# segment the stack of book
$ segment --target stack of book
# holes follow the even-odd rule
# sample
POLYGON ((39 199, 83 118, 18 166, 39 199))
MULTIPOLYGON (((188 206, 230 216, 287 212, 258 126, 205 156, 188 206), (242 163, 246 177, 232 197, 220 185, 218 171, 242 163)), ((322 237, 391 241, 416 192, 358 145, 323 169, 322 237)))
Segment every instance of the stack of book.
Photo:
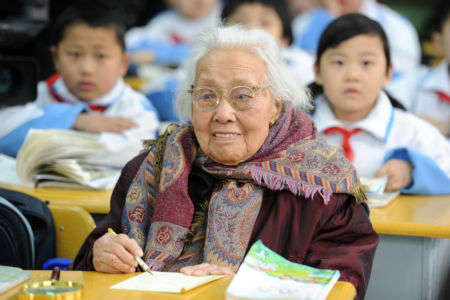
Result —
POLYGON ((26 184, 32 184, 38 187, 48 187, 82 189, 101 189, 113 187, 118 178, 120 172, 117 168, 89 163, 96 156, 100 156, 107 151, 98 139, 98 135, 72 130, 40 130, 32 129, 29 132, 17 156, 16 163, 17 174, 22 181, 26 184))

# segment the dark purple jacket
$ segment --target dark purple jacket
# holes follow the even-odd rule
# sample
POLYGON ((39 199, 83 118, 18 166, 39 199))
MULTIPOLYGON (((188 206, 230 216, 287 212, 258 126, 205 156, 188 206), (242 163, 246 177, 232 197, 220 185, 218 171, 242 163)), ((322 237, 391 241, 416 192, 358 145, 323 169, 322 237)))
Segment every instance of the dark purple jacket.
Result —
MULTIPOLYGON (((260 211, 255 223, 249 243, 249 247, 259 239, 269 248, 291 261, 323 269, 338 269, 341 275, 340 280, 351 282, 356 287, 358 299, 363 299, 369 280, 376 247, 378 243, 378 235, 373 229, 369 219, 367 206, 363 204, 356 204, 353 197, 345 194, 334 194, 326 206, 320 196, 310 199, 294 195, 288 191, 271 191, 267 190, 264 195, 260 211)), ((121 223, 121 217, 128 189, 143 160, 148 153, 142 153, 128 163, 124 168, 112 195, 110 212, 86 239, 74 262, 74 269, 81 270, 94 270, 92 260, 92 251, 94 242, 106 232, 109 226, 118 233, 122 232, 121 223)), ((215 178, 194 168, 189 178, 189 193, 193 202, 210 196, 215 178)))

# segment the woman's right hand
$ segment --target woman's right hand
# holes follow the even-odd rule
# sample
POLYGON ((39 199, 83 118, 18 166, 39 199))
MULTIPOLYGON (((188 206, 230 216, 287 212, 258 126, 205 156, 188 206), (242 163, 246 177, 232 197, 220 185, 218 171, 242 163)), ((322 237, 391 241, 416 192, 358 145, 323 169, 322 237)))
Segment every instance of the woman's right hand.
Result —
POLYGON ((137 262, 135 256, 142 257, 144 253, 135 240, 130 238, 124 234, 116 234, 108 232, 95 241, 93 248, 93 265, 96 271, 107 273, 128 273, 135 272, 137 266, 137 262))

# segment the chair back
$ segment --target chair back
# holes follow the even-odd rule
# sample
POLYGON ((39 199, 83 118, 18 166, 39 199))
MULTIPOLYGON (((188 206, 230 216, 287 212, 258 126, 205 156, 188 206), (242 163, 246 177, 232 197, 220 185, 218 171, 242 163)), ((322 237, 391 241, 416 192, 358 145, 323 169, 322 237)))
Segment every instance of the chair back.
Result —
POLYGON ((56 247, 57 257, 65 257, 74 260, 79 250, 86 238, 96 226, 92 217, 85 209, 78 206, 67 206, 50 204, 49 207, 52 213, 55 225, 56 235, 56 247))

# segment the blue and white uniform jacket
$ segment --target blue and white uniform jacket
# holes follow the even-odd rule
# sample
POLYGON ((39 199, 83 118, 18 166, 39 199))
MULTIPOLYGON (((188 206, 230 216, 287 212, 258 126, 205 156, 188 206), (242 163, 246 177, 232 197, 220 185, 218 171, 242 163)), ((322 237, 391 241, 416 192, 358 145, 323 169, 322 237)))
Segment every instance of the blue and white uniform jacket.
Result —
POLYGON ((333 126, 343 127, 349 130, 358 128, 362 130, 355 134, 349 140, 355 154, 353 162, 361 177, 373 177, 374 173, 389 159, 398 158, 411 162, 413 166, 413 181, 412 185, 402 190, 403 193, 420 194, 450 194, 450 144, 442 134, 433 126, 414 115, 395 108, 391 104, 386 94, 381 92, 375 106, 366 118, 356 122, 346 122, 336 119, 327 100, 321 95, 316 100, 316 109, 313 115, 318 131, 318 135, 324 138, 332 145, 342 145, 342 134, 336 133, 324 134, 324 130, 333 126))
POLYGON ((445 95, 450 98, 450 82, 449 65, 445 60, 440 64, 433 68, 422 66, 414 71, 407 74, 397 80, 392 81, 387 87, 388 91, 405 106, 407 110, 413 113, 425 115, 440 121, 450 121, 450 101, 445 99, 445 95), (439 92, 445 94, 440 96, 439 92))
POLYGON ((35 102, 22 106, 6 108, 0 111, 0 119, 8 122, 8 126, 3 126, 0 130, 0 152, 12 156, 16 156, 30 128, 43 129, 71 129, 80 113, 84 113, 127 118, 138 124, 137 128, 132 128, 121 133, 105 132, 99 134, 99 139, 106 147, 110 154, 99 158, 96 162, 121 167, 142 149, 142 139, 155 139, 159 126, 158 115, 149 100, 142 94, 132 89, 120 78, 112 90, 102 97, 88 102, 80 101, 69 91, 61 78, 54 76, 52 82, 43 81, 38 84, 38 96, 35 102))

